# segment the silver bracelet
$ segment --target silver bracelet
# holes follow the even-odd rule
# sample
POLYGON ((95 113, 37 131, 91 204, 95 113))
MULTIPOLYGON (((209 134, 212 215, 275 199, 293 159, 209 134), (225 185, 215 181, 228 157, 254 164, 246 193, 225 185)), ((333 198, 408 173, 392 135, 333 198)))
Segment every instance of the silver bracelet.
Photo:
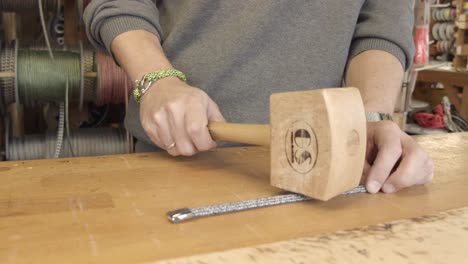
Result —
POLYGON ((138 104, 141 99, 141 98, 148 90, 152 85, 155 82, 151 81, 146 81, 145 78, 140 79, 142 80, 136 80, 135 83, 135 87, 133 91, 133 95, 134 99, 138 104))
POLYGON ((366 116, 367 122, 377 122, 385 120, 393 121, 392 115, 387 113, 375 112, 366 112, 366 116))

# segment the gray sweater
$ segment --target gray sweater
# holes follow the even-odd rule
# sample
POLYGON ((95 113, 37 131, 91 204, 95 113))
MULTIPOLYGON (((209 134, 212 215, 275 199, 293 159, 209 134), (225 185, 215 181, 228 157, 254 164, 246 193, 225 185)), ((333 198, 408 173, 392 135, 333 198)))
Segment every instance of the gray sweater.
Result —
MULTIPOLYGON (((367 50, 382 50, 390 53, 400 60, 405 69, 409 67, 414 51, 412 36, 414 0, 240 0, 163 0, 154 2, 150 0, 93 0, 86 9, 84 16, 88 38, 95 47, 110 52, 111 41, 121 33, 132 30, 143 29, 153 33, 159 38, 166 55, 174 66, 186 74, 189 84, 204 90, 219 106, 227 121, 232 122, 268 123, 269 119, 269 95, 275 92, 331 87, 340 87, 347 64, 353 57, 367 50)), ((126 117, 126 128, 139 139, 151 143, 140 125, 138 105, 131 101, 126 117)))

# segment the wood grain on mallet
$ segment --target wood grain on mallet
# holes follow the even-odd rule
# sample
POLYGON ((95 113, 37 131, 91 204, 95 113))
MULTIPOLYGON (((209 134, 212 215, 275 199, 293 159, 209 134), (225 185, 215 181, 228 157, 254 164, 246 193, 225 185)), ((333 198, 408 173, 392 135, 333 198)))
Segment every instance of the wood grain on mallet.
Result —
POLYGON ((238 124, 232 123, 214 122, 210 122, 208 126, 210 133, 214 140, 218 141, 237 142, 254 145, 263 146, 270 146, 271 142, 270 137, 270 129, 271 129, 269 124, 238 124))
POLYGON ((358 88, 342 88, 340 89, 324 89, 299 92, 292 92, 273 94, 270 100, 271 123, 272 127, 271 162, 271 182, 273 186, 305 195, 322 200, 327 200, 353 188, 359 184, 364 164, 365 152, 366 122, 363 104, 358 88))
POLYGON ((209 123, 208 127, 213 138, 217 140, 264 146, 270 146, 271 164, 271 185, 286 190, 306 195, 319 200, 328 200, 359 185, 364 164, 366 125, 363 103, 358 88, 331 88, 329 89, 312 89, 304 91, 277 93, 270 96, 270 125, 252 124, 209 123))

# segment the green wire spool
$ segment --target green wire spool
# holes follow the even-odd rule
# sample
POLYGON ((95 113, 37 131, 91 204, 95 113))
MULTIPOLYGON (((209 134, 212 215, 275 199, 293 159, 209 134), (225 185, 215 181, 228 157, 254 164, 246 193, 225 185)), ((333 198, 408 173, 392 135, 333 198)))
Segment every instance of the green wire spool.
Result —
POLYGON ((22 49, 18 51, 17 64, 18 98, 21 104, 32 105, 36 102, 48 102, 52 101, 59 102, 63 101, 65 97, 65 86, 68 79, 69 85, 69 101, 79 101, 80 97, 81 68, 80 63, 80 54, 72 52, 58 51, 54 51, 54 59, 51 59, 47 51, 37 50, 30 50, 22 49))

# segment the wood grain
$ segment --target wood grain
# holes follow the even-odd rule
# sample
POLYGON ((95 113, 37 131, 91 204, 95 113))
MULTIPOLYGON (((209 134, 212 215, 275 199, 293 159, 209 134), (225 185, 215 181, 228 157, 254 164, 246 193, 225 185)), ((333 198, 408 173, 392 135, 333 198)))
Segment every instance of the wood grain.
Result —
POLYGON ((77 8, 76 1, 74 0, 69 0, 64 2, 64 19, 65 17, 64 25, 65 29, 64 33, 65 43, 71 46, 77 46, 79 42, 80 36, 79 31, 80 33, 79 26, 80 20, 77 8))
POLYGON ((0 163, 0 201, 22 201, 24 214, 13 214, 3 213, 0 222, 0 263, 141 263, 208 253, 295 239, 402 219, 437 213, 446 210, 468 206, 468 133, 455 134, 420 137, 416 138, 435 160, 435 178, 432 184, 411 188, 395 194, 359 194, 343 197, 338 197, 326 202, 314 201, 287 205, 203 219, 176 225, 169 223, 165 215, 167 211, 182 207, 194 207, 261 197, 277 194, 283 192, 269 185, 269 149, 254 147, 220 149, 191 158, 173 158, 163 153, 121 155, 101 157, 0 163), (74 202, 67 211, 63 201, 89 197, 82 211, 74 202), (38 208, 33 211, 32 200, 38 208))
POLYGON ((157 264, 224 263, 335 263, 361 264, 386 263, 390 264, 399 263, 463 263, 466 259, 466 255, 468 251, 468 207, 455 209, 433 215, 395 221, 388 223, 375 225, 299 239, 268 244, 252 247, 213 253, 165 261, 153 262, 157 264))
POLYGON ((360 181, 364 164, 366 147, 366 120, 363 102, 358 88, 349 87, 336 89, 320 89, 296 92, 289 92, 272 94, 270 98, 271 146, 271 184, 278 188, 303 194, 313 198, 325 201, 357 186, 360 181))
POLYGON ((16 13, 12 12, 2 12, 1 17, 2 15, 2 23, 0 23, 4 26, 2 28, 4 32, 4 40, 9 43, 17 39, 17 18, 16 13))
POLYGON ((34 214, 44 214, 75 210, 83 211, 84 210, 104 208, 113 208, 113 203, 109 194, 105 193, 94 193, 96 194, 75 195, 64 197, 36 197, 33 199, 29 198, 17 199, 11 197, 7 200, 0 200, 0 217, 17 216, 24 216, 34 214))
POLYGON ((208 125, 209 132, 214 140, 219 141, 233 142, 261 146, 270 146, 271 141, 270 138, 270 124, 242 124, 219 122, 210 122, 208 125))

